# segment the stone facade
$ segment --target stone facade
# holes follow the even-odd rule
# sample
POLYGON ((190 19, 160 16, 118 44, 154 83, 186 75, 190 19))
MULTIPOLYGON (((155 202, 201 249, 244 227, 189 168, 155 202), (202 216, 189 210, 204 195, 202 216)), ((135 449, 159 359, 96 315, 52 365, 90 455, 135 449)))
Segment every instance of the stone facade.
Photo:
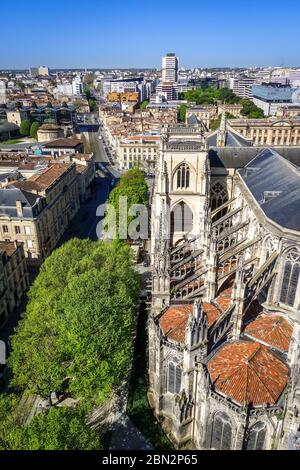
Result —
POLYGON ((176 446, 197 449, 288 449, 300 428, 300 380, 299 365, 300 343, 300 223, 293 215, 300 207, 300 175, 289 162, 276 152, 266 149, 246 164, 244 160, 240 164, 231 157, 227 166, 215 166, 209 157, 208 146, 205 137, 191 133, 182 138, 182 132, 166 128, 163 134, 152 202, 152 218, 151 251, 153 269, 152 278, 152 306, 148 322, 149 344, 149 401, 157 418, 176 446), (290 196, 284 192, 281 184, 288 184, 290 196), (278 198, 274 207, 271 198, 278 198))

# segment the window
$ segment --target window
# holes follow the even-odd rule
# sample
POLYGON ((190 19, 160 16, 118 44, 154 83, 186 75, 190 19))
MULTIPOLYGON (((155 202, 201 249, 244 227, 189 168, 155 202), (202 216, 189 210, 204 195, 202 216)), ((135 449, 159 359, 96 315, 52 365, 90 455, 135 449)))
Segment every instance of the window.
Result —
POLYGON ((168 368, 168 378, 167 389, 169 393, 179 393, 181 388, 181 383, 182 371, 180 367, 175 365, 174 363, 170 362, 168 368))
POLYGON ((183 202, 177 204, 171 213, 171 233, 178 232, 188 232, 192 230, 193 226, 193 214, 191 210, 187 204, 183 202))
POLYGON ((31 234, 31 230, 29 226, 25 226, 25 233, 26 235, 30 235, 31 234))
POLYGON ((211 445, 211 449, 220 450, 230 450, 231 448, 232 432, 232 428, 231 423, 229 418, 226 414, 221 412, 222 413, 217 413, 214 417, 212 429, 211 445))
POLYGON ((292 250, 287 254, 285 263, 284 267, 282 283, 280 297, 280 302, 286 305, 293 307, 295 303, 296 297, 297 287, 299 283, 300 269, 300 256, 297 250, 292 250))
POLYGON ((2 229, 3 227, 3 233, 8 233, 9 229, 8 231, 8 226, 7 225, 3 225, 2 229))
MULTIPOLYGON (((220 182, 216 182, 212 188, 211 193, 211 209, 214 210, 219 207, 226 203, 228 201, 228 197, 226 189, 223 186, 220 182)), ((220 218, 223 215, 225 215, 222 210, 222 215, 219 215, 220 218)), ((226 210, 225 208, 225 212, 226 214, 226 210)))
POLYGON ((266 426, 262 423, 258 423, 252 427, 249 432, 246 445, 246 450, 264 450, 264 446, 266 435, 266 426))
POLYGON ((180 165, 177 171, 177 189, 185 189, 189 188, 190 182, 190 169, 188 165, 184 163, 180 165))
POLYGON ((21 232, 20 227, 19 226, 15 226, 15 232, 16 234, 20 234, 21 232))
POLYGON ((33 244, 32 240, 27 240, 27 244, 28 248, 33 248, 33 244))

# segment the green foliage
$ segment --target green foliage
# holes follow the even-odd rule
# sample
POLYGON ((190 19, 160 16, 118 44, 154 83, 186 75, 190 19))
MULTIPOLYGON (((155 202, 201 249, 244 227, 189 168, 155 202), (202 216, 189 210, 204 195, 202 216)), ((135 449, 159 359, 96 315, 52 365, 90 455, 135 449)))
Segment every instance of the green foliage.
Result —
POLYGON ((99 435, 94 431, 88 427, 85 421, 85 411, 79 407, 75 409, 65 408, 52 408, 46 413, 42 413, 36 416, 27 424, 22 413, 22 407, 19 402, 19 398, 14 395, 4 394, 0 396, 0 450, 94 450, 101 449, 101 445, 99 435))
POLYGON ((44 263, 39 274, 29 292, 29 300, 25 318, 21 321, 16 334, 12 338, 13 349, 9 361, 14 374, 12 384, 22 390, 28 389, 30 393, 37 393, 46 398, 53 391, 64 393, 93 405, 100 405, 110 396, 113 389, 127 376, 132 357, 132 340, 135 318, 135 306, 139 292, 139 275, 132 269, 131 248, 121 244, 74 239, 55 251, 44 263))
POLYGON ((22 90, 23 91, 25 90, 26 86, 23 82, 16 82, 16 86, 22 90))
POLYGON ((23 120, 20 125, 20 134, 24 136, 26 136, 30 135, 31 125, 31 124, 30 120, 23 120))
POLYGON ((148 100, 144 100, 140 105, 140 109, 144 110, 145 109, 146 109, 149 103, 149 102, 148 100))
POLYGON ((164 433, 156 419, 151 409, 147 398, 148 386, 147 353, 147 312, 144 304, 142 305, 139 317, 136 339, 134 361, 129 387, 128 406, 127 411, 132 421, 140 430, 146 438, 151 441, 156 450, 162 451, 169 450, 173 448, 172 444, 164 433))
MULTIPOLYGON (((231 89, 225 88, 219 89, 215 89, 211 87, 204 87, 202 88, 198 88, 194 90, 188 91, 184 93, 184 99, 188 101, 194 102, 198 105, 215 105, 219 101, 223 103, 230 104, 241 104, 243 107, 241 114, 246 117, 255 119, 264 117, 263 111, 255 105, 251 100, 243 99, 235 95, 231 89)), ((214 128, 217 124, 213 124, 214 128)))
MULTIPOLYGON (((217 118, 219 119, 211 120, 210 123, 210 130, 213 131, 217 130, 220 126, 221 118, 222 117, 221 115, 217 118)), ((234 117, 231 113, 226 112, 226 118, 229 119, 235 119, 235 115, 234 117)))
POLYGON ((178 111, 178 121, 181 122, 185 122, 186 120, 186 112, 187 106, 183 104, 179 106, 178 111))
POLYGON ((95 74, 94 73, 91 73, 87 74, 84 78, 84 83, 90 86, 92 86, 95 78, 95 74))
POLYGON ((39 123, 35 121, 35 122, 32 123, 30 129, 30 136, 35 139, 37 139, 37 133, 39 129, 40 125, 39 123))
POLYGON ((93 112, 97 107, 97 101, 93 98, 89 98, 88 101, 89 106, 90 110, 90 112, 93 112))
MULTIPOLYGON (((147 192, 148 190, 147 185, 143 171, 137 168, 134 168, 129 170, 121 177, 118 185, 111 191, 108 202, 112 205, 115 211, 116 215, 117 225, 119 225, 120 209, 119 205, 120 203, 120 197, 127 197, 127 209, 129 210, 132 205, 137 204, 141 204, 146 206, 147 202, 147 192)), ((127 228, 129 225, 134 218, 135 217, 127 215, 127 228)), ((110 220, 110 214, 108 211, 108 220, 110 220)), ((118 230, 116 230, 116 238, 118 235, 118 230)))

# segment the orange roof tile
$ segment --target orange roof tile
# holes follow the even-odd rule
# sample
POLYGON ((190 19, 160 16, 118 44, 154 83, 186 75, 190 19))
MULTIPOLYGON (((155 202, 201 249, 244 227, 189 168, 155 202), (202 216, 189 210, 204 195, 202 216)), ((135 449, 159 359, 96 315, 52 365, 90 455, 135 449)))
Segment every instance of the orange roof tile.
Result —
POLYGON ((270 352, 267 347, 257 343, 239 342, 235 342, 226 345, 208 362, 208 368, 213 385, 216 390, 238 402, 244 404, 262 405, 265 404, 275 404, 285 388, 288 382, 289 370, 287 366, 270 352))
POLYGON ((291 339, 292 333, 292 327, 286 319, 279 315, 262 315, 254 321, 247 325, 245 329, 245 333, 250 336, 258 340, 260 340, 282 351, 288 351, 291 339))

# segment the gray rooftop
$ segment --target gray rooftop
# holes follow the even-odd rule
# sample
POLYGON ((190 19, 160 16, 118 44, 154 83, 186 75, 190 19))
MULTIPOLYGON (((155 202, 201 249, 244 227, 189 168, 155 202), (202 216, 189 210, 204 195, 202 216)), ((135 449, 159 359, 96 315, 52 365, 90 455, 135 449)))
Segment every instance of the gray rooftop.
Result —
POLYGON ((273 149, 266 149, 261 152, 243 168, 238 171, 241 178, 250 191, 260 207, 268 218, 283 227, 291 230, 300 231, 300 170, 273 149))

